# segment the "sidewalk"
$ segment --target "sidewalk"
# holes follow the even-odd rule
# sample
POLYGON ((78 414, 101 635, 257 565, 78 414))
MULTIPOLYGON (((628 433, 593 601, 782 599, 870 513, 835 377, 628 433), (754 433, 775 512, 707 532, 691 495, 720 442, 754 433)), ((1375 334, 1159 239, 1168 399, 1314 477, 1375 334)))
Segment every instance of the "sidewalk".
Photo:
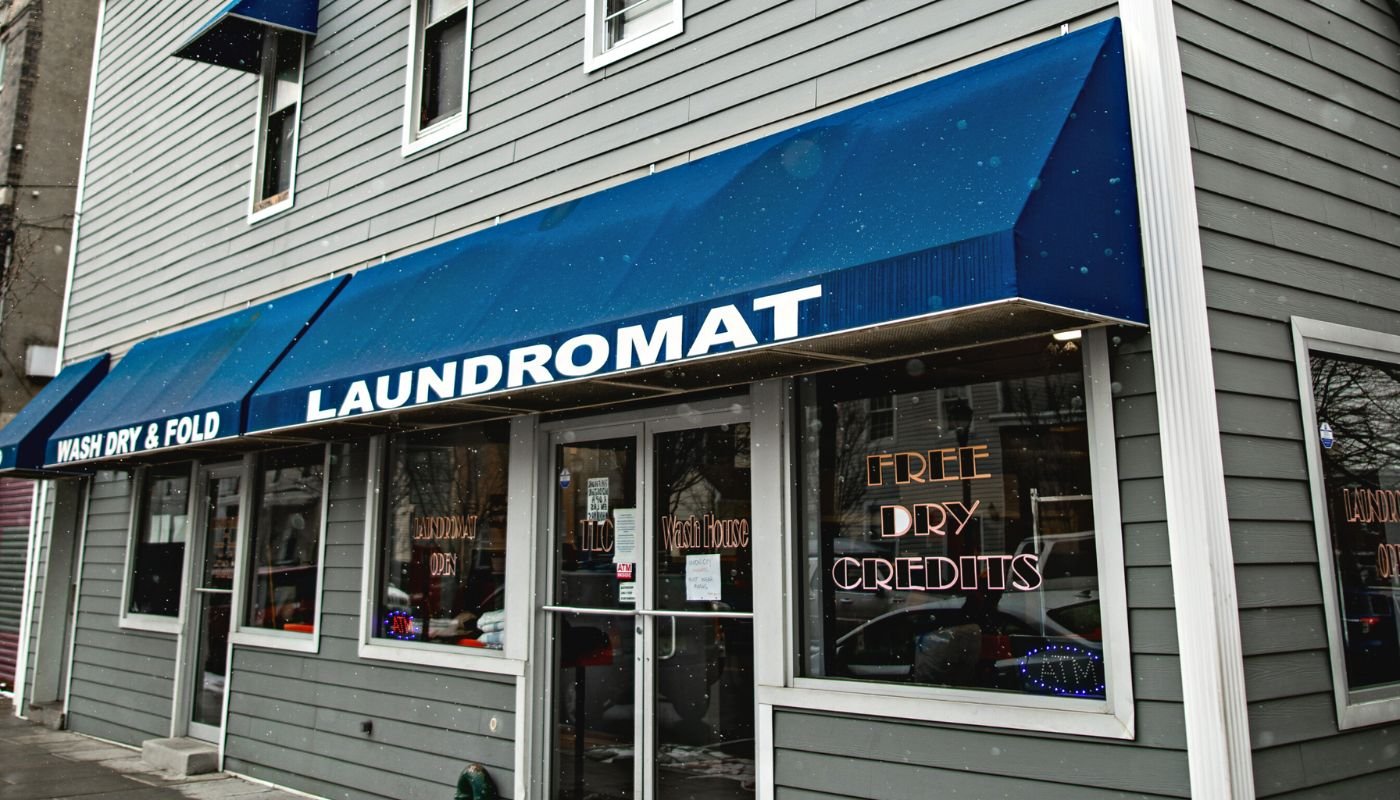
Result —
POLYGON ((301 796, 280 791, 218 773, 177 779, 151 768, 142 761, 138 751, 67 732, 52 731, 13 716, 11 699, 0 696, 0 800, 47 800, 59 798, 82 798, 112 800, 180 800, 185 797, 206 800, 302 800, 301 796))

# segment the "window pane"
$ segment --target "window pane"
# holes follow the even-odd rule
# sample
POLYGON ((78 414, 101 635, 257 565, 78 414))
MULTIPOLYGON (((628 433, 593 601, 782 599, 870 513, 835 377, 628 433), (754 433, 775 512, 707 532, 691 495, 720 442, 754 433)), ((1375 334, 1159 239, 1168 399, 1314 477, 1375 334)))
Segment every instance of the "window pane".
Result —
POLYGON ((1400 426, 1400 366, 1314 351, 1310 356, 1313 395, 1318 423, 1325 498, 1340 601, 1348 687, 1353 689, 1400 682, 1400 615, 1396 615, 1400 592, 1400 444, 1394 433, 1400 426))
POLYGON ((656 562, 656 608, 687 611, 753 611, 751 528, 750 436, 747 423, 660 433, 655 436, 656 492, 652 538, 656 562), (688 571, 694 563, 710 560, 718 567, 718 591, 705 598, 691 597, 687 581, 688 571))
POLYGON ((263 64, 264 97, 260 120, 262 133, 257 199, 264 207, 284 198, 291 188, 293 155, 301 89, 301 36, 288 33, 274 33, 269 36, 263 64))
POLYGON ((280 33, 276 35, 271 78, 272 83, 268 94, 270 101, 269 111, 275 111, 299 102, 301 87, 301 38, 299 34, 280 33))
POLYGON ((604 49, 613 47, 627 40, 635 39, 671 23, 674 13, 671 5, 678 0, 606 0, 603 24, 604 28, 604 49))
POLYGON ((292 152, 294 144, 296 106, 274 113, 266 122, 266 140, 264 144, 264 156, 262 198, 272 198, 290 190, 292 152))
POLYGON ((257 511, 250 537, 247 626, 307 633, 313 632, 316 619, 318 569, 325 479, 324 468, 325 449, 321 445, 272 453, 263 457, 257 476, 257 511))
POLYGON ((1036 339, 995 348, 909 360, 804 379, 801 383, 805 633, 804 670, 812 676, 1088 697, 1104 696, 1098 588, 1082 366, 1077 346, 1036 339))
POLYGON ((142 485, 134 546, 129 612, 170 616, 178 616, 185 545, 188 538, 190 470, 188 463, 149 468, 142 485))
POLYGON ((465 73, 466 15, 463 11, 427 28, 424 39, 420 127, 427 127, 440 120, 459 113, 462 109, 465 73))
POLYGON ((386 467, 376 636, 395 639, 432 642, 465 647, 501 648, 504 641, 505 536, 509 424, 499 422, 397 435, 390 441, 386 467))

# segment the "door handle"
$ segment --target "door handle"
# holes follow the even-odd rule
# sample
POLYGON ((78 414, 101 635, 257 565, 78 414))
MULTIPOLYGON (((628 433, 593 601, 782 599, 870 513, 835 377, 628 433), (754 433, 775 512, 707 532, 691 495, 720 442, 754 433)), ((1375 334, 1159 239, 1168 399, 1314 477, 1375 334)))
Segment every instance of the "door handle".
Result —
POLYGON ((670 636, 669 651, 663 655, 658 655, 658 660, 668 660, 674 657, 677 649, 677 642, 676 621, 675 617, 669 617, 670 627, 670 636))

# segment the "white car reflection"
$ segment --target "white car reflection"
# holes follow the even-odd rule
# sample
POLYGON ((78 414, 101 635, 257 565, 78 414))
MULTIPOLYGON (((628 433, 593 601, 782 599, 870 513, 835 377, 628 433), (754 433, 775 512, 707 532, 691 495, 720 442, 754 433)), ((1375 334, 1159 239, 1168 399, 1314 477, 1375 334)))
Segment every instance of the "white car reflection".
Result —
POLYGON ((890 611, 864 623, 837 639, 830 672, 831 676, 1084 697, 1102 697, 1104 688, 1102 650, 1097 592, 1086 589, 1012 593, 998 597, 954 596, 890 611))

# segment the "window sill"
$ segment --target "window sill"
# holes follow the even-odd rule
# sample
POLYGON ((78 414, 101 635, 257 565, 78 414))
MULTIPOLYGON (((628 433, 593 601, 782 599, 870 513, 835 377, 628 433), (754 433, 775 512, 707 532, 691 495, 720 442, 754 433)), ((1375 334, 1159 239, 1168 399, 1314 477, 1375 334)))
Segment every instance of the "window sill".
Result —
POLYGON ((778 707, 827 711, 853 715, 945 723, 1126 740, 1136 738, 1132 706, 1121 713, 1113 713, 1107 701, 1009 694, 974 690, 907 687, 799 677, 792 687, 756 686, 757 703, 778 707))
POLYGON ((282 213, 291 209, 294 203, 290 190, 269 198, 251 203, 247 222, 251 224, 282 213))
POLYGON ((459 113, 453 116, 435 123, 427 128, 420 130, 415 134, 410 127, 411 123, 406 120, 402 156, 407 157, 421 152, 466 132, 467 128, 466 113, 459 113))
POLYGON ((1338 728, 1343 730, 1359 728, 1400 720, 1400 697, 1395 696, 1396 687, 1392 684, 1347 692, 1343 690, 1336 691, 1338 728))
POLYGON ((495 651, 485 652, 461 652, 462 648, 455 648, 450 645, 431 645, 411 642, 391 643, 387 640, 377 639, 360 645, 358 654, 360 658, 456 669, 505 675, 522 676, 525 671, 525 662, 507 657, 495 651))
POLYGON ((319 637, 316 633, 309 634, 282 632, 258 629, 242 629, 229 633, 229 642, 235 645, 313 654, 319 653, 319 637))
POLYGON ((179 635, 183 623, 179 617, 170 617, 148 614, 128 614, 120 617, 118 624, 120 629, 141 631, 173 635, 179 635))

